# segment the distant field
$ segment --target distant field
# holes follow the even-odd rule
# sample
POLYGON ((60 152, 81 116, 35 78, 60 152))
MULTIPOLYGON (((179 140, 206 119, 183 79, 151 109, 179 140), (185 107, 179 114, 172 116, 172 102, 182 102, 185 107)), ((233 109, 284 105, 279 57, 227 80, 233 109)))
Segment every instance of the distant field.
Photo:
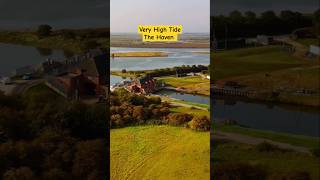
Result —
POLYGON ((210 80, 206 79, 202 79, 204 78, 197 76, 193 76, 195 77, 167 77, 157 78, 160 80, 164 81, 167 85, 178 88, 182 88, 187 90, 191 92, 195 92, 197 94, 205 95, 209 96, 210 94, 210 80))
POLYGON ((210 132, 195 132, 181 127, 159 126, 139 126, 137 127, 130 127, 119 129, 113 129, 110 134, 111 136, 110 152, 111 158, 111 179, 133 179, 137 180, 152 179, 161 179, 165 180, 170 179, 178 179, 198 179, 205 180, 210 178, 210 132))
POLYGON ((277 46, 269 46, 267 47, 261 47, 233 50, 214 53, 213 56, 211 68, 214 73, 214 80, 216 80, 233 77, 253 74, 273 71, 305 65, 311 64, 310 63, 292 56, 288 53, 281 49, 277 46))

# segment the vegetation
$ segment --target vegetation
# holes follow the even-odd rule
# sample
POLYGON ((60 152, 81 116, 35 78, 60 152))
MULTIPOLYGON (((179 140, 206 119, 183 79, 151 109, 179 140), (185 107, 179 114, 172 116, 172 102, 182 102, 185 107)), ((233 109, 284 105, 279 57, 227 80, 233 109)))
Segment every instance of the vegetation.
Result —
POLYGON ((275 35, 290 34, 295 30, 301 28, 314 26, 319 18, 318 11, 315 12, 313 16, 303 14, 298 12, 294 12, 289 10, 283 10, 278 15, 273 11, 266 11, 258 15, 251 11, 248 11, 243 14, 239 11, 235 11, 231 12, 228 16, 221 15, 212 17, 212 24, 215 28, 214 34, 217 39, 221 40, 227 38, 229 39, 243 37, 254 37, 261 34, 270 35, 275 35))
POLYGON ((319 160, 307 154, 281 150, 278 147, 270 146, 266 144, 250 145, 221 140, 212 139, 213 143, 212 152, 213 173, 211 174, 212 178, 223 179, 263 179, 319 179, 320 175, 319 168, 319 160))
POLYGON ((283 133, 272 132, 268 131, 258 130, 253 129, 239 126, 235 125, 227 125, 215 124, 214 126, 215 130, 218 130, 224 132, 230 132, 254 137, 263 138, 279 142, 291 144, 292 145, 306 147, 311 149, 315 149, 319 147, 320 139, 318 138, 306 136, 298 135, 294 135, 283 133))
POLYGON ((189 77, 162 77, 157 79, 163 82, 168 86, 169 86, 182 89, 189 93, 193 93, 203 95, 210 96, 210 80, 202 78, 203 77, 197 76, 193 76, 189 77))
POLYGON ((6 96, 0 93, 0 175, 1 179, 84 179, 106 179, 108 174, 108 158, 105 152, 108 147, 107 119, 106 104, 85 105, 80 102, 71 102, 62 98, 49 89, 44 85, 39 85, 30 89, 23 96, 6 96))
POLYGON ((123 72, 123 69, 120 73, 120 71, 115 71, 111 73, 114 75, 125 77, 138 77, 143 76, 158 77, 175 75, 178 76, 184 76, 188 73, 197 73, 204 72, 207 74, 208 74, 209 68, 209 66, 199 65, 198 66, 194 65, 191 66, 187 65, 188 66, 182 65, 184 66, 178 67, 168 68, 151 70, 137 71, 127 71, 123 72))
POLYGON ((110 163, 111 167, 111 179, 138 179, 142 180, 147 179, 194 179, 194 177, 205 180, 210 178, 210 132, 196 132, 180 127, 164 126, 143 126, 129 127, 118 129, 112 129, 110 133, 111 134, 110 155, 111 159, 110 163))
POLYGON ((68 52, 77 53, 81 53, 91 48, 99 47, 102 48, 109 48, 109 42, 108 44, 109 36, 109 29, 105 28, 87 29, 73 30, 75 29, 64 29, 52 31, 50 25, 39 25, 37 32, 24 31, 26 32, 14 31, 0 31, 0 42, 5 43, 34 46, 38 48, 53 49, 61 49, 68 52))
POLYGON ((192 120, 196 115, 186 113, 172 112, 170 110, 171 106, 166 102, 162 102, 161 97, 145 97, 145 96, 128 93, 125 89, 119 89, 111 93, 110 100, 110 109, 111 119, 110 124, 111 128, 118 128, 127 126, 149 124, 167 124, 177 126, 186 126, 188 122, 192 120))
POLYGON ((111 57, 166 57, 169 56, 165 53, 161 52, 122 52, 120 53, 112 53, 111 57))

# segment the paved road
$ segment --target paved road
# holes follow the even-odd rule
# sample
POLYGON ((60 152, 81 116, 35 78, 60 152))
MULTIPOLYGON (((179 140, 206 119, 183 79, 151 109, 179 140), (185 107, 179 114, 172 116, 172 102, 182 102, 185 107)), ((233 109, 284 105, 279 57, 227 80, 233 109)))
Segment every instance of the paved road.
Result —
POLYGON ((214 139, 221 139, 230 140, 235 142, 253 145, 255 145, 259 144, 263 142, 267 142, 271 144, 275 145, 282 149, 287 149, 292 150, 298 152, 310 154, 310 152, 308 148, 299 146, 295 146, 290 144, 278 142, 263 138, 260 138, 243 135, 234 133, 230 133, 218 131, 215 131, 213 135, 211 132, 211 138, 214 139))

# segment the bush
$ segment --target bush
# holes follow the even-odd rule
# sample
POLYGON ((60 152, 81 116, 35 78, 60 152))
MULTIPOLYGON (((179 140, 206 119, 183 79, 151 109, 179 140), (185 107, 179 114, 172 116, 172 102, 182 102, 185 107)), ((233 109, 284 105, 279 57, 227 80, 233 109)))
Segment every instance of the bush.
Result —
POLYGON ((167 122, 169 125, 173 125, 178 126, 183 125, 191 120, 193 117, 192 115, 184 113, 176 113, 172 114, 169 114, 167 118, 167 122))
POLYGON ((269 143, 265 141, 256 145, 256 150, 260 152, 269 152, 280 151, 284 151, 284 150, 275 145, 269 143))
POLYGON ((199 117, 195 116, 188 124, 189 128, 194 129, 192 130, 203 131, 209 131, 211 126, 211 122, 209 118, 207 116, 203 116, 199 117))
POLYGON ((317 149, 313 149, 312 152, 313 156, 314 156, 318 158, 320 158, 320 148, 315 148, 317 149))

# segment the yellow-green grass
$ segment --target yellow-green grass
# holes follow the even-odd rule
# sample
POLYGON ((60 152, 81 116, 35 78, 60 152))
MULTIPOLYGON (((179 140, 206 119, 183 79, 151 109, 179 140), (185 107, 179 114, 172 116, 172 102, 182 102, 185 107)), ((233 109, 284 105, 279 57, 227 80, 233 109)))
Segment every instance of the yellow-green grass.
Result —
POLYGON ((210 80, 202 78, 203 77, 197 76, 193 76, 189 77, 165 77, 157 78, 160 80, 164 82, 166 83, 164 84, 177 88, 181 88, 185 90, 190 93, 194 93, 209 96, 210 94, 210 80))
POLYGON ((215 81, 227 78, 246 75, 251 75, 257 73, 267 72, 279 70, 288 68, 297 67, 313 64, 311 62, 292 56, 287 52, 283 50, 278 46, 267 46, 265 47, 260 47, 232 50, 220 52, 215 52, 212 54, 211 71, 213 73, 215 81))
POLYGON ((210 117, 210 112, 207 110, 200 109, 195 107, 186 107, 180 106, 176 106, 171 108, 170 107, 171 112, 178 113, 186 113, 191 114, 195 116, 205 116, 210 117))
POLYGON ((258 151, 254 145, 250 145, 231 142, 223 143, 218 143, 218 145, 214 145, 215 141, 214 139, 212 143, 214 147, 212 150, 213 162, 212 169, 219 164, 226 163, 242 163, 249 164, 262 167, 263 170, 267 171, 268 175, 279 177, 282 174, 292 174, 295 172, 301 172, 301 171, 310 173, 312 179, 319 179, 319 171, 320 164, 319 159, 305 153, 273 151, 269 152, 262 152, 258 151))
POLYGON ((262 138, 263 138, 275 141, 289 144, 297 146, 300 146, 308 148, 313 149, 319 148, 320 142, 320 138, 313 137, 300 135, 295 135, 284 133, 275 132, 262 130, 253 129, 239 126, 235 125, 222 125, 214 124, 214 131, 217 130, 221 131, 226 132, 241 134, 253 137, 262 138))
POLYGON ((138 126, 136 127, 130 127, 119 129, 112 129, 110 133, 110 153, 111 179, 130 179, 135 180, 154 179, 165 180, 170 179, 174 180, 187 179, 200 179, 205 180, 210 178, 210 132, 196 132, 182 127, 160 126, 138 126))
POLYGON ((210 107, 210 105, 208 104, 203 104, 191 102, 177 99, 166 97, 162 96, 161 98, 163 102, 164 101, 171 103, 169 102, 173 103, 180 104, 183 106, 185 106, 192 107, 192 106, 204 109, 209 109, 210 107))
POLYGON ((167 57, 168 55, 166 53, 162 52, 119 52, 117 53, 112 53, 111 57, 167 57))

